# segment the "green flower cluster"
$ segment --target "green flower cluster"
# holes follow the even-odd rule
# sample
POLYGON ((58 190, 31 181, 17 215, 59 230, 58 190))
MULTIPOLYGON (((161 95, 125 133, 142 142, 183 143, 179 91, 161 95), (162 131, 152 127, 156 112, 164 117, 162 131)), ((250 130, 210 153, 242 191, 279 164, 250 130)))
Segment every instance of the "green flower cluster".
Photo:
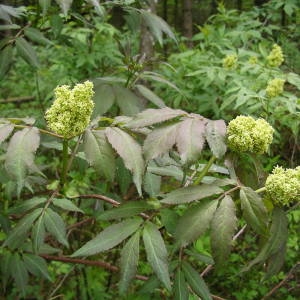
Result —
POLYGON ((229 122, 227 129, 227 141, 229 148, 236 152, 248 152, 260 154, 267 152, 268 148, 271 143, 273 139, 273 135, 274 129, 263 119, 255 119, 249 116, 238 116, 233 120, 229 122))
POLYGON ((257 64, 258 60, 259 59, 255 56, 251 56, 248 61, 249 63, 253 65, 257 64))
POLYGON ((278 67, 283 63, 284 59, 282 50, 280 46, 276 44, 274 44, 272 50, 268 56, 267 57, 267 61, 269 65, 269 66, 274 67, 278 67))
POLYGON ((266 90, 266 94, 269 98, 273 98, 278 96, 279 95, 283 92, 283 88, 284 86, 285 80, 277 78, 274 79, 269 81, 266 90))
POLYGON ((93 93, 93 82, 87 81, 82 84, 78 84, 72 89, 66 85, 60 86, 55 89, 55 100, 51 107, 46 112, 45 117, 49 129, 61 135, 65 138, 70 138, 81 134, 89 124, 94 105, 92 99, 93 93))
POLYGON ((237 55, 233 54, 234 55, 227 55, 223 60, 223 67, 226 68, 230 69, 231 68, 235 67, 237 63, 237 55))
POLYGON ((266 190, 267 197, 275 204, 283 206, 291 204, 291 203, 300 199, 300 165, 295 169, 285 169, 281 167, 275 167, 271 175, 268 176, 265 186, 266 190))

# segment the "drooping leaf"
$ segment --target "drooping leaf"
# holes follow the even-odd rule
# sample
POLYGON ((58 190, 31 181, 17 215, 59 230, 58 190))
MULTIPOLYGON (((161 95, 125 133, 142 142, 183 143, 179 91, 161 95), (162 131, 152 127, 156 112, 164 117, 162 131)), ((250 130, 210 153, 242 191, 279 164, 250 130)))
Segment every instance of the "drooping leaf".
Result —
POLYGON ((29 27, 30 28, 25 28, 24 32, 26 37, 27 37, 32 41, 38 43, 38 44, 47 45, 51 44, 51 41, 47 39, 41 31, 35 28, 29 27))
POLYGON ((214 265, 215 263, 212 257, 205 254, 200 254, 202 253, 197 252, 194 250, 185 249, 185 251, 184 252, 189 255, 192 256, 198 260, 208 265, 214 265))
POLYGON ((125 239, 137 230, 141 224, 143 222, 141 218, 137 217, 135 218, 126 220, 117 224, 112 225, 106 228, 98 235, 93 239, 88 242, 79 249, 74 253, 73 252, 72 257, 81 256, 88 256, 102 252, 108 250, 121 243, 125 239))
POLYGON ((140 84, 136 85, 135 86, 142 95, 143 96, 148 100, 154 104, 158 107, 162 108, 166 106, 162 99, 155 94, 149 89, 146 86, 142 85, 138 85, 140 84))
POLYGON ((226 262, 231 250, 232 238, 237 225, 237 220, 235 212, 235 205, 232 199, 228 194, 222 200, 214 215, 211 225, 211 244, 213 256, 217 266, 220 266, 226 262))
POLYGON ((139 258, 139 246, 140 232, 138 231, 130 238, 123 248, 121 252, 120 265, 120 270, 121 276, 119 284, 119 290, 120 294, 126 292, 131 281, 134 277, 136 273, 137 266, 139 258))
POLYGON ((177 204, 188 203, 197 200, 203 199, 203 198, 217 194, 219 194, 223 192, 223 190, 217 186, 213 185, 201 184, 202 185, 194 186, 190 186, 177 189, 165 195, 165 199, 161 200, 162 203, 171 204, 177 204))
POLYGON ((120 108, 122 113, 128 116, 132 116, 138 114, 143 108, 142 104, 139 98, 132 92, 128 89, 122 86, 118 85, 113 85, 113 89, 115 96, 115 100, 117 104, 120 108))
POLYGON ((209 226, 214 213, 217 207, 217 201, 213 200, 207 201, 201 201, 200 203, 189 208, 179 220, 175 232, 175 237, 180 245, 184 246, 198 238, 201 235, 205 233, 209 226))
MULTIPOLYGON (((272 218, 272 222, 270 230, 268 239, 262 247, 257 257, 248 264, 249 265, 244 268, 244 272, 250 269, 254 265, 265 261, 274 255, 277 255, 279 251, 285 252, 286 243, 288 236, 288 221, 285 213, 282 209, 278 208, 274 208, 272 218)), ((277 267, 274 269, 277 269, 278 265, 277 267)))
POLYGON ((42 9, 43 13, 43 15, 45 15, 47 11, 51 4, 51 0, 39 0, 39 3, 42 9))
POLYGON ((33 199, 27 200, 20 204, 16 206, 14 206, 9 209, 9 213, 12 214, 20 214, 32 209, 33 208, 47 201, 47 198, 45 197, 34 197, 33 199))
POLYGON ((178 124, 174 124, 166 126, 154 129, 151 133, 147 135, 146 139, 145 139, 143 148, 146 159, 148 161, 157 157, 171 150, 174 145, 176 141, 177 130, 178 128, 178 124))
POLYGON ((165 33, 168 37, 172 39, 176 42, 176 38, 174 34, 166 22, 161 18, 160 17, 145 10, 140 10, 141 15, 143 19, 149 28, 153 36, 156 38, 160 45, 164 44, 163 43, 163 33, 165 33))
POLYGON ((142 195, 141 184, 142 186, 142 179, 144 171, 145 166, 144 165, 144 161, 142 155, 142 148, 129 134, 122 130, 116 127, 106 128, 106 135, 108 139, 112 146, 122 158, 127 169, 131 171, 133 175, 133 181, 137 188, 139 194, 142 195))
POLYGON ((212 300, 209 290, 206 284, 198 272, 188 263, 184 261, 182 264, 182 268, 186 279, 188 283, 192 289, 201 299, 206 300, 212 300))
POLYGON ((226 129, 226 125, 224 121, 222 120, 209 120, 206 126, 206 139, 210 148, 212 152, 217 158, 221 158, 225 153, 227 149, 225 141, 226 129))
POLYGON ((115 95, 111 85, 107 84, 99 84, 94 87, 95 94, 93 99, 95 103, 93 114, 94 117, 97 116, 105 114, 111 107, 114 104, 115 100, 115 95))
POLYGON ((168 268, 168 254, 163 240, 160 233, 155 224, 151 223, 152 222, 147 222, 144 228, 143 235, 143 239, 147 256, 147 259, 157 276, 163 283, 168 290, 171 290, 171 285, 169 273, 168 268))
POLYGON ((244 217, 247 222, 257 233, 264 234, 266 233, 268 217, 267 215, 267 211, 264 205, 262 198, 254 191, 250 188, 246 187, 240 190, 241 207, 242 207, 244 217))
POLYGON ((26 254, 23 255, 24 262, 27 270, 34 275, 39 276, 41 276, 49 280, 50 281, 52 281, 47 269, 47 265, 45 261, 42 257, 35 255, 26 253, 26 254))
POLYGON ((60 215, 55 212, 50 208, 47 208, 44 215, 44 220, 46 229, 62 244, 68 247, 68 243, 66 233, 66 227, 64 222, 60 215))
POLYGON ((264 279, 267 279, 274 275, 278 274, 284 264, 285 260, 286 252, 286 243, 283 243, 282 247, 276 252, 268 258, 267 264, 267 268, 266 273, 264 277, 264 279))
POLYGON ((144 189, 149 196, 152 197, 157 196, 155 195, 159 194, 161 185, 161 176, 156 175, 149 172, 146 172, 145 176, 144 177, 144 189))
POLYGON ((22 293, 24 295, 25 295, 27 283, 28 283, 28 273, 26 269, 25 264, 21 258, 16 252, 15 254, 13 254, 10 260, 10 265, 9 267, 10 273, 14 280, 18 288, 22 293))
POLYGON ((181 269, 178 269, 175 276, 174 287, 174 294, 175 300, 188 300, 189 298, 189 293, 187 283, 186 283, 184 275, 181 269))
POLYGON ((70 8, 72 4, 73 0, 56 0, 56 1, 59 5, 62 11, 65 16, 67 15, 70 8))
POLYGON ((92 166, 94 166, 96 171, 112 182, 114 179, 115 173, 115 160, 113 150, 106 137, 104 130, 91 130, 87 129, 85 132, 84 141, 84 151, 87 159, 92 166))
POLYGON ((19 222, 10 233, 4 243, 4 246, 7 246, 13 249, 17 248, 21 245, 22 245, 24 241, 27 237, 27 234, 30 228, 32 227, 33 223, 38 217, 41 213, 42 212, 42 208, 38 208, 21 219, 19 222))
POLYGON ((45 236, 46 236, 44 220, 44 216, 42 214, 35 223, 32 230, 32 236, 33 250, 35 253, 39 253, 39 251, 44 242, 45 236))
POLYGON ((0 144, 7 139, 12 132, 14 128, 14 125, 10 124, 0 124, 0 144))
POLYGON ((39 63, 38 58, 34 49, 24 38, 20 37, 18 37, 15 42, 16 43, 16 47, 19 54, 28 64, 35 68, 37 68, 39 67, 39 63))
POLYGON ((137 115, 133 120, 126 124, 127 127, 132 128, 138 128, 152 125, 160 123, 165 121, 170 120, 175 118, 186 114, 184 111, 180 110, 175 110, 168 107, 163 107, 165 108, 157 109, 147 109, 138 114, 137 115))
POLYGON ((4 48, 4 49, 0 51, 0 80, 2 80, 8 71, 12 62, 13 54, 13 50, 12 46, 9 45, 4 48))
POLYGON ((166 84, 167 85, 178 92, 179 93, 181 93, 180 89, 175 85, 159 74, 154 72, 146 71, 145 71, 141 74, 141 78, 148 80, 152 80, 157 82, 161 84, 162 83, 166 84))
POLYGON ((200 156, 205 142, 205 127, 206 121, 200 119, 192 118, 187 118, 181 122, 179 126, 177 131, 176 144, 178 151, 183 162, 196 162, 200 156))
POLYGON ((102 220, 110 220, 124 218, 130 217, 136 215, 152 208, 154 208, 152 206, 145 202, 141 201, 131 201, 114 208, 113 208, 102 213, 97 217, 97 219, 102 220))
POLYGON ((36 172, 40 172, 38 168, 34 162, 34 155, 40 143, 40 138, 39 131, 35 126, 30 128, 26 128, 22 130, 15 133, 10 140, 7 151, 6 156, 5 167, 7 171, 11 178, 17 181, 18 185, 18 191, 19 193, 21 188, 22 188, 25 177, 28 171, 36 172))
POLYGON ((84 213, 81 209, 76 206, 73 202, 67 199, 63 198, 57 199, 59 198, 54 198, 52 201, 53 205, 54 205, 68 211, 71 211, 84 213))

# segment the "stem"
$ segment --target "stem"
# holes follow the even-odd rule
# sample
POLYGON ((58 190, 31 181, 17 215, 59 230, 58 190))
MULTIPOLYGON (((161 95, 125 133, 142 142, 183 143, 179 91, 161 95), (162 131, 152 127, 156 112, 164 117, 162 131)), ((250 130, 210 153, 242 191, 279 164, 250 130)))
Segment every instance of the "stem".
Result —
MULTIPOLYGON (((44 134, 59 138, 63 138, 64 137, 60 135, 46 130, 38 128, 39 132, 44 134)), ((19 125, 13 124, 15 128, 19 128, 21 129, 28 128, 32 128, 32 126, 26 125, 19 125)), ((10 119, 8 118, 7 118, 8 120, 10 119)))
POLYGON ((264 187, 261 188, 254 191, 257 193, 260 193, 265 192, 266 188, 264 187))
POLYGON ((37 70, 35 73, 36 84, 37 94, 37 98, 40 105, 41 110, 43 115, 45 114, 45 108, 41 98, 40 88, 39 83, 39 78, 37 70))
POLYGON ((194 185, 199 185, 203 178, 207 173, 212 165, 216 159, 216 158, 213 154, 210 159, 206 165, 202 170, 199 175, 194 182, 194 185))
POLYGON ((62 160, 62 164, 61 181, 62 185, 64 185, 66 181, 67 174, 68 160, 68 141, 69 140, 65 139, 63 141, 63 147, 62 160))

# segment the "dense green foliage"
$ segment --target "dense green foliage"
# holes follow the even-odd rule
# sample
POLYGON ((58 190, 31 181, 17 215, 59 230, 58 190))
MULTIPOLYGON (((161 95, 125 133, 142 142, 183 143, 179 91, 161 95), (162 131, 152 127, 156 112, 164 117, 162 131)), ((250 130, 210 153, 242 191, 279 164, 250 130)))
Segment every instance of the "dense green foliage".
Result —
MULTIPOLYGON (((221 2, 206 23, 197 25, 198 32, 193 37, 193 48, 160 17, 148 9, 151 1, 73 1, 62 0, 57 2, 45 1, 19 8, 0 4, 0 32, 3 38, 0 43, 0 164, 0 223, 1 293, 5 299, 147 299, 296 299, 299 294, 299 246, 300 148, 299 139, 300 111, 299 6, 297 1, 273 0, 243 12, 226 8, 221 2), (145 36, 145 27, 154 47, 152 58, 140 52, 145 36), (121 24, 114 20, 121 17, 121 24)), ((177 21, 167 16, 171 25, 178 29, 177 21)), ((172 1, 168 13, 179 3, 172 1)))

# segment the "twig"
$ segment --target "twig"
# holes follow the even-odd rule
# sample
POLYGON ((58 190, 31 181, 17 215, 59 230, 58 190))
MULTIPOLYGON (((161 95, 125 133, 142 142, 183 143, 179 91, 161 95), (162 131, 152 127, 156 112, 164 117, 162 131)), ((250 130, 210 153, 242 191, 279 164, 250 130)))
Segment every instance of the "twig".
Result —
POLYGON ((0 99, 0 104, 13 103, 17 103, 28 102, 33 100, 36 98, 33 96, 24 96, 22 97, 13 97, 4 99, 0 99))
POLYGON ((84 224, 87 223, 88 223, 94 220, 94 218, 92 217, 85 219, 79 222, 73 224, 67 227, 68 230, 78 227, 79 227, 84 224))
POLYGON ((293 266, 284 279, 281 281, 265 295, 262 299, 263 300, 268 298, 273 294, 282 286, 283 286, 292 275, 295 269, 300 266, 300 262, 297 262, 295 266, 293 266))
MULTIPOLYGON (((113 272, 118 272, 119 270, 119 268, 106 262, 97 260, 97 261, 82 259, 78 259, 62 256, 57 256, 42 254, 40 254, 40 256, 47 260, 51 260, 64 262, 67 263, 80 264, 92 266, 95 266, 103 268, 113 272)), ((143 281, 147 281, 149 278, 145 276, 140 275, 136 275, 135 278, 143 281)))

